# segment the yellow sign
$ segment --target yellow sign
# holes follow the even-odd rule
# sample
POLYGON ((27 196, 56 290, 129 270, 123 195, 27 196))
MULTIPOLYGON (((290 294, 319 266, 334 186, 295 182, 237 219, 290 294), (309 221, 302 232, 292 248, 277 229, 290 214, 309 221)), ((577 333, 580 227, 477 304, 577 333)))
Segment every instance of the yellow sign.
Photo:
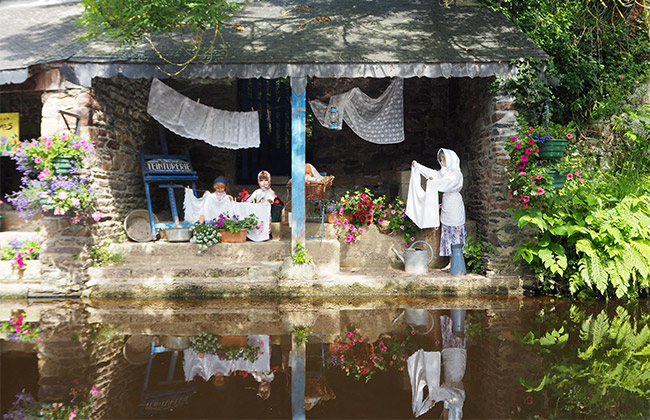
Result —
POLYGON ((0 151, 2 156, 6 156, 10 154, 9 152, 16 149, 19 144, 19 113, 15 112, 16 113, 0 113, 0 151))

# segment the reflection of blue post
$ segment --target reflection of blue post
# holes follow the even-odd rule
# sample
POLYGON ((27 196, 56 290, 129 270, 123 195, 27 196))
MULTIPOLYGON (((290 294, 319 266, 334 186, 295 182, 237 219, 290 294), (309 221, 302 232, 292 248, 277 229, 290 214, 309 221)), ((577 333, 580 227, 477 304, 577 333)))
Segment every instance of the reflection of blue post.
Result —
POLYGON ((292 138, 291 142, 292 148, 292 169, 291 173, 292 183, 291 187, 292 213, 292 218, 291 222, 292 228, 292 250, 295 248, 296 242, 301 241, 304 245, 305 239, 305 135, 306 77, 291 77, 292 98, 291 131, 292 138))
POLYGON ((305 345, 303 345, 298 348, 295 337, 292 336, 292 349, 291 353, 292 381, 291 391, 292 401, 292 420, 305 420, 305 378, 306 374, 305 357, 305 345))

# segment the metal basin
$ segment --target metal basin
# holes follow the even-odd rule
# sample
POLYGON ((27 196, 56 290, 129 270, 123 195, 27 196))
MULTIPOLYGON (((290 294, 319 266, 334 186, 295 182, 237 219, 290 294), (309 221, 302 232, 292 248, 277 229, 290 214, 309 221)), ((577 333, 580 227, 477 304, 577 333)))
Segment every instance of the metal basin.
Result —
POLYGON ((189 227, 177 227, 173 228, 165 229, 165 233, 169 242, 187 242, 191 239, 192 234, 189 227))

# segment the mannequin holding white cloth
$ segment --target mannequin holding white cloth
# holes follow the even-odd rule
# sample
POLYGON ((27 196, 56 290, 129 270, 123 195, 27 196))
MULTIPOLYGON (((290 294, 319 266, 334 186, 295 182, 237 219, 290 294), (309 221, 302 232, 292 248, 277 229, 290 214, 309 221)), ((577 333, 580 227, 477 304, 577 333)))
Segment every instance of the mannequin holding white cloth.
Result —
POLYGON ((449 264, 442 270, 447 270, 451 265, 451 245, 458 244, 466 245, 465 211, 463 199, 460 193, 463 186, 463 176, 460 170, 460 160, 455 152, 449 149, 440 148, 437 155, 441 169, 435 171, 413 160, 406 210, 406 215, 421 228, 437 228, 442 224, 440 255, 450 257, 449 264), (443 192, 442 203, 442 209, 438 218, 438 192, 443 192), (421 188, 421 176, 427 178, 426 191, 421 188))

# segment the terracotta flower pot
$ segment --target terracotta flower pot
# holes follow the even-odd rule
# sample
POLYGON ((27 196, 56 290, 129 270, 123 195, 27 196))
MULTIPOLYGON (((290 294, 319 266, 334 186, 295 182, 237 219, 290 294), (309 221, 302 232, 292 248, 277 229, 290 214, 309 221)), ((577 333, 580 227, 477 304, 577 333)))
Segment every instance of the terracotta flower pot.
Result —
POLYGON ((228 243, 242 243, 246 241, 247 229, 243 229, 238 233, 232 233, 226 230, 220 229, 219 232, 221 235, 221 242, 228 243))
POLYGON ((247 337, 244 335, 224 335, 220 337, 220 342, 222 347, 245 347, 247 344, 247 337))
POLYGON ((332 224, 336 222, 336 220, 341 220, 339 221, 343 222, 343 220, 347 220, 349 223, 352 217, 347 214, 341 215, 337 213, 330 213, 328 216, 328 223, 332 224))

